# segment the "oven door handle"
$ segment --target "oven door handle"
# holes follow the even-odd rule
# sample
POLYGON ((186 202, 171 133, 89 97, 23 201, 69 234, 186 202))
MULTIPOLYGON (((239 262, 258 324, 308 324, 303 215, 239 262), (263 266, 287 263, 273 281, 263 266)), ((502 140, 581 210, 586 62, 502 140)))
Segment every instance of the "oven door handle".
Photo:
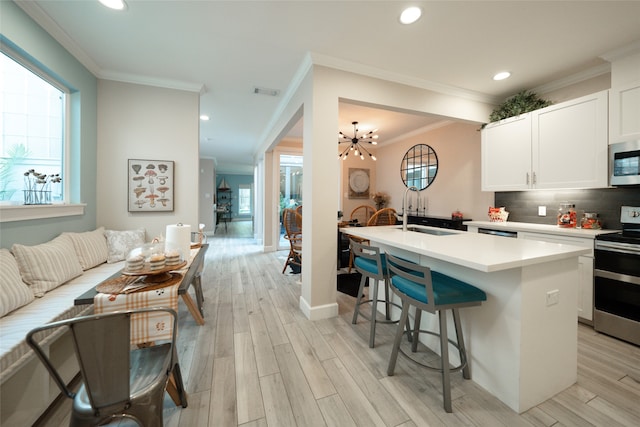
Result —
POLYGON ((640 285, 640 277, 622 274, 604 270, 599 269, 595 269, 594 272, 596 277, 600 277, 613 280, 630 283, 636 285, 640 285))
POLYGON ((638 245, 634 244, 617 243, 611 244, 606 243, 599 241, 595 245, 595 250, 601 250, 611 252, 625 253, 626 254, 640 255, 640 249, 638 245))

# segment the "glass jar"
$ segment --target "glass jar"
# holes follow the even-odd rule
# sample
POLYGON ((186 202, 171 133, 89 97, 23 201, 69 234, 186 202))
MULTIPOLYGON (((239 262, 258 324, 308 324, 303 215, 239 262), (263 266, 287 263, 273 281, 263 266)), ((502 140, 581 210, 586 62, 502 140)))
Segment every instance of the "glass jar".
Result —
POLYGON ((598 213, 584 213, 581 219, 581 228, 586 229, 602 229, 602 224, 598 217, 598 213))
POLYGON ((577 215, 575 211, 575 204, 566 202, 560 204, 557 219, 557 226, 564 228, 575 228, 577 225, 577 215))

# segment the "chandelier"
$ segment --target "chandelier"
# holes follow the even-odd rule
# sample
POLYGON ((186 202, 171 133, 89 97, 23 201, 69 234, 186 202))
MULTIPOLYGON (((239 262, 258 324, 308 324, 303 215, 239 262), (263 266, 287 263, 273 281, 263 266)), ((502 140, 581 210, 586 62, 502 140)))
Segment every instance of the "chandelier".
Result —
POLYGON ((338 144, 345 143, 350 143, 339 156, 344 161, 352 150, 355 156, 359 156, 364 161, 364 153, 368 154, 371 159, 375 161, 376 157, 369 152, 362 144, 364 143, 368 143, 372 145, 378 145, 376 140, 379 136, 374 133, 378 130, 376 129, 368 132, 358 137, 358 127, 357 129, 358 122, 355 120, 352 124, 354 128, 353 137, 349 137, 340 132, 338 136, 339 137, 338 144))

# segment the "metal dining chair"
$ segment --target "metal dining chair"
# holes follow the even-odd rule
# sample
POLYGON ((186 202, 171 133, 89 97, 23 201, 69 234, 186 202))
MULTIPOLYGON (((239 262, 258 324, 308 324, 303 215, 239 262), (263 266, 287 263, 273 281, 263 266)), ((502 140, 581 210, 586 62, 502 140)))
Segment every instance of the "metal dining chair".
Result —
POLYGON ((64 396, 73 400, 70 423, 74 427, 99 425, 115 418, 128 418, 145 427, 161 427, 163 423, 163 412, 164 390, 168 391, 175 402, 186 408, 187 401, 175 347, 177 324, 177 313, 170 308, 155 307, 105 314, 91 315, 54 322, 31 330, 26 337, 27 342, 45 366, 64 396), (42 342, 43 330, 62 329, 70 332, 80 369, 82 384, 77 392, 72 392, 62 379, 53 362, 49 359, 47 350, 42 342), (172 326, 172 338, 164 342, 154 343, 148 347, 132 349, 130 342, 131 320, 133 316, 144 316, 153 311, 163 311, 171 314, 173 319, 172 326))

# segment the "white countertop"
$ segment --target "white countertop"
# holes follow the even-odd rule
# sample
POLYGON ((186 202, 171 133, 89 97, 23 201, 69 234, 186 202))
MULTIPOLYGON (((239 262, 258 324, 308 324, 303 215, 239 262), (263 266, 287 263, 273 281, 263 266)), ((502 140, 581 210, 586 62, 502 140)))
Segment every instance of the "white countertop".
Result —
POLYGON ((539 224, 516 222, 467 221, 464 225, 495 230, 532 232, 550 234, 572 237, 595 239, 596 236, 600 234, 616 232, 620 230, 606 229, 597 230, 576 228, 562 228, 555 225, 539 224))
POLYGON ((412 231, 403 232, 400 225, 393 226, 357 227, 346 227, 341 229, 342 232, 383 244, 484 272, 494 272, 573 257, 588 253, 590 249, 584 247, 530 240, 510 238, 431 227, 411 225, 411 227, 450 233, 449 235, 433 235, 412 231))

